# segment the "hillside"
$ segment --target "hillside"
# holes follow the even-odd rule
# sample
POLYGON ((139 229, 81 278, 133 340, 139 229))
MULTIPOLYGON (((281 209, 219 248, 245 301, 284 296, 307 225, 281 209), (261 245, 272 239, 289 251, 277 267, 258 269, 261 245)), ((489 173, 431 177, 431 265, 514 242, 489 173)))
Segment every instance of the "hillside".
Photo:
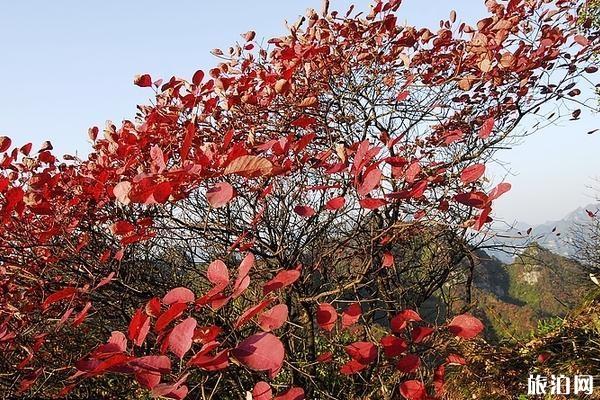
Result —
MULTIPOLYGON (((518 393, 527 393, 526 381, 532 372, 542 376, 587 374, 598 375, 600 371, 600 349, 598 345, 600 338, 600 288, 596 288, 586 295, 575 308, 553 326, 543 331, 536 332, 534 336, 518 343, 507 343, 496 345, 491 345, 483 341, 471 342, 464 342, 461 351, 469 361, 466 367, 450 377, 447 387, 447 400, 471 398, 501 399, 515 398, 518 393)), ((596 389, 591 396, 567 398, 590 399, 600 399, 600 392, 596 389)), ((567 397, 550 397, 554 399, 567 397)), ((523 395, 519 398, 530 398, 523 395)))
POLYGON ((520 339, 528 337, 532 332, 550 328, 578 304, 592 284, 577 263, 533 243, 529 246, 511 264, 503 264, 498 260, 484 254, 480 255, 480 263, 476 271, 474 297, 478 311, 488 322, 487 336, 491 339, 520 339))

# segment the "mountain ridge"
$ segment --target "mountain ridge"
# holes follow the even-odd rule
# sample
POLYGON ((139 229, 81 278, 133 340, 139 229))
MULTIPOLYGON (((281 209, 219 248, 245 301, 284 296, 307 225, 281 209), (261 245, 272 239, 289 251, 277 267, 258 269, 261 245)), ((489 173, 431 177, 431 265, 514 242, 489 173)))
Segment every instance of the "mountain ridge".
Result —
POLYGON ((479 258, 480 262, 475 271, 474 288, 475 312, 486 320, 486 336, 494 340, 523 338, 540 329, 540 324, 549 323, 564 316, 577 305, 580 300, 591 287, 591 283, 580 264, 566 257, 558 255, 536 243, 531 243, 512 263, 504 264, 494 257, 485 258, 486 254, 481 252, 479 258))
POLYGON ((591 222, 587 211, 594 213, 600 211, 600 203, 591 203, 584 206, 581 206, 565 215, 562 219, 556 220, 550 220, 538 225, 533 226, 518 222, 508 229, 492 229, 490 233, 491 237, 486 245, 490 247, 486 251, 504 263, 510 263, 514 261, 516 257, 532 243, 536 243, 558 255, 571 258, 575 254, 575 250, 571 236, 573 231, 577 226, 591 222), (512 254, 506 251, 507 247, 516 249, 512 254), (494 249, 495 246, 500 249, 494 249))

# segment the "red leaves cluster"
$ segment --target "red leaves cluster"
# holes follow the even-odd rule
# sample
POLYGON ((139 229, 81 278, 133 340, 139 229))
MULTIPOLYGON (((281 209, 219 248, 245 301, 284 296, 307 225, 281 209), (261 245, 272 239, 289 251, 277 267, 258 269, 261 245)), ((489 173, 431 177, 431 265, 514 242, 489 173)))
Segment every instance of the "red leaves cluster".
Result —
MULTIPOLYGON (((472 27, 464 24, 454 30, 455 14, 437 32, 399 25, 395 14, 401 1, 377 1, 367 16, 321 17, 311 12, 305 26, 283 37, 269 40, 270 49, 255 49, 253 30, 242 35, 244 43, 227 56, 220 49, 213 52, 225 61, 209 72, 196 71, 189 82, 178 78, 154 81, 148 73, 135 77, 134 85, 156 89, 156 100, 149 106, 140 106, 138 120, 89 128, 93 149, 87 160, 66 155, 62 161, 53 156, 51 142, 44 142, 35 154, 31 143, 15 148, 10 138, 0 135, 0 211, 3 254, 0 305, 9 312, 0 324, 0 343, 11 355, 24 345, 32 355, 42 350, 47 327, 57 330, 63 325, 81 326, 93 308, 91 294, 118 280, 118 266, 132 245, 154 238, 156 230, 151 211, 167 203, 174 206, 196 194, 209 213, 225 213, 246 201, 252 204, 252 223, 240 229, 227 255, 245 254, 232 281, 227 264, 217 259, 206 268, 207 291, 197 298, 190 289, 177 288, 135 310, 125 336, 118 332, 79 363, 77 377, 113 372, 128 373, 155 395, 182 399, 187 393, 187 369, 216 371, 229 367, 230 357, 248 369, 274 375, 283 368, 284 348, 276 334, 284 331, 292 310, 278 296, 310 280, 313 265, 303 277, 300 267, 278 266, 265 277, 252 275, 257 262, 251 252, 267 208, 279 187, 293 187, 295 220, 300 228, 325 220, 348 221, 349 216, 381 215, 406 216, 406 221, 448 221, 449 228, 468 226, 478 230, 491 221, 493 202, 511 188, 503 182, 487 192, 483 186, 485 167, 477 153, 488 155, 517 123, 516 112, 546 99, 547 90, 577 96, 578 88, 547 85, 541 73, 560 59, 570 59, 563 82, 598 69, 588 61, 598 50, 596 36, 575 31, 572 1, 489 3, 490 16, 472 27), (358 73, 363 82, 377 82, 378 105, 358 116, 340 112, 366 102, 353 98, 349 107, 332 83, 346 81, 358 73), (198 326, 198 313, 217 313, 234 303, 245 304, 229 326, 198 326), (173 373, 169 356, 189 360, 171 383, 162 382, 165 375, 173 373), (216 340, 224 329, 228 339, 251 327, 256 331, 224 346, 216 340), (393 121, 410 121, 412 111, 423 113, 413 127, 399 129, 393 121), (139 356, 150 340, 158 354, 139 356), (317 179, 310 187, 295 184, 317 179), (448 98, 440 102, 439 93, 448 93, 448 98), (471 219, 472 207, 479 213, 471 219)), ((377 344, 364 340, 344 344, 342 357, 324 352, 320 361, 340 361, 342 373, 353 375, 388 358, 402 373, 413 374, 422 363, 417 354, 407 354, 410 345, 420 345, 442 330, 464 339, 475 337, 484 327, 471 315, 456 316, 447 327, 439 329, 426 325, 415 311, 405 310, 391 318, 390 331, 377 344)), ((313 323, 327 336, 355 327, 364 319, 364 302, 350 303, 339 315, 333 298, 325 295, 322 302, 311 301, 313 323)), ((426 390, 418 380, 405 380, 400 393, 408 399, 426 398, 426 390)), ((375 264, 393 272, 396 262, 391 252, 383 250, 375 264)), ((272 389, 264 382, 254 388, 256 398, 272 398, 272 389)), ((292 387, 274 398, 295 399, 303 397, 302 389, 292 387)), ((27 389, 44 370, 31 368, 22 388, 27 389)), ((376 236, 382 245, 394 239, 378 232, 376 236)))
MULTIPOLYGON (((138 357, 134 356, 133 346, 142 346, 153 330, 156 335, 156 343, 163 353, 168 350, 181 360, 189 353, 195 342, 204 344, 187 362, 187 368, 197 368, 207 371, 217 371, 228 367, 230 355, 247 368, 257 371, 266 371, 273 378, 283 366, 284 354, 283 343, 269 331, 280 328, 287 319, 287 306, 282 304, 272 308, 260 316, 260 325, 266 332, 253 335, 240 342, 232 349, 219 349, 220 344, 215 340, 222 330, 216 326, 198 328, 196 320, 192 316, 184 317, 185 313, 191 311, 187 306, 196 302, 194 293, 186 288, 175 288, 167 293, 161 300, 157 298, 151 299, 144 308, 136 311, 130 323, 127 336, 132 342, 132 347, 128 347, 128 341, 124 334, 114 331, 107 344, 100 346, 86 359, 79 361, 76 367, 80 370, 75 377, 92 376, 107 372, 115 372, 133 374, 138 382, 143 386, 153 390, 153 394, 174 398, 182 398, 181 394, 187 393, 185 373, 176 383, 159 385, 162 375, 172 373, 170 359, 164 355, 138 357)), ((211 279, 218 284, 230 282, 227 269, 222 262, 215 262, 210 272, 211 279)), ((247 258, 241 264, 251 265, 252 258, 247 258)), ((245 271, 249 270, 249 266, 241 266, 240 270, 245 271)), ((242 287, 244 283, 238 283, 236 287, 242 287)))
MULTIPOLYGON (((428 340, 431 335, 445 335, 449 333, 457 338, 472 339, 482 331, 483 326, 478 319, 469 314, 458 315, 447 325, 439 328, 428 326, 414 310, 406 309, 394 316, 390 321, 390 326, 393 333, 383 337, 378 343, 366 341, 360 341, 348 344, 344 348, 345 354, 351 358, 340 365, 340 373, 347 375, 357 374, 366 369, 380 357, 379 351, 381 347, 385 359, 378 362, 380 366, 389 364, 399 371, 410 376, 418 371, 423 362, 418 354, 408 353, 409 348, 413 348, 428 340)), ((337 316, 336 310, 329 304, 320 304, 317 313, 317 321, 322 329, 330 332, 334 329, 337 316)), ((417 380, 407 380, 401 384, 400 392, 407 399, 422 399, 428 398, 426 389, 423 383, 417 380)), ((465 361, 460 356, 450 355, 444 364, 439 365, 436 371, 436 394, 441 394, 443 390, 444 369, 446 365, 464 365, 465 361)), ((347 327, 357 322, 362 312, 358 304, 354 303, 342 313, 343 327, 347 327)), ((320 355, 317 361, 324 363, 329 363, 334 361, 336 357, 330 351, 320 355)))

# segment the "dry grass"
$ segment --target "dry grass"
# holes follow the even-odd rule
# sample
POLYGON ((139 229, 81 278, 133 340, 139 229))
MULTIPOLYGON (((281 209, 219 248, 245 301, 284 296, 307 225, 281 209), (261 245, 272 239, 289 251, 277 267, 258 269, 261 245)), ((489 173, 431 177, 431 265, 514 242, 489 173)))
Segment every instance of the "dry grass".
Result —
MULTIPOLYGON (((578 397, 582 399, 600 399, 600 289, 590 294, 581 306, 566 317, 563 324, 558 329, 525 343, 509 343, 493 346, 482 340, 462 343, 462 353, 468 361, 468 366, 449 372, 446 398, 450 400, 469 399, 516 399, 527 393, 527 379, 530 374, 546 376, 563 374, 567 376, 580 375, 595 375, 594 395, 578 397), (540 355, 550 355, 543 363, 539 359, 540 355)), ((561 399, 558 395, 551 399, 561 399)), ((572 396, 568 399, 578 398, 572 396)))

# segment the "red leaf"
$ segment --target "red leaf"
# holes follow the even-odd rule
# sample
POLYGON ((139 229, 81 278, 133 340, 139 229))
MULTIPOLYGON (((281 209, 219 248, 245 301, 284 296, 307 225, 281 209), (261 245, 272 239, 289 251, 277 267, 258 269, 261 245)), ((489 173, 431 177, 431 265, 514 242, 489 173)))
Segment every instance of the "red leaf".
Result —
POLYGON ((162 203, 166 202, 171 194, 173 189, 171 183, 166 181, 160 183, 154 187, 151 198, 147 199, 145 203, 150 204, 153 200, 157 203, 162 203))
POLYGON ((8 210, 12 210, 20 204, 23 200, 24 196, 24 190, 20 187, 14 187, 10 189, 5 193, 6 203, 4 209, 5 213, 8 210))
POLYGON ((479 215, 474 224, 473 227, 474 230, 480 230, 486 222, 491 222, 491 218, 489 216, 492 210, 491 207, 485 207, 479 215))
POLYGON ((417 370, 421 364, 420 359, 417 355, 408 354, 400 359, 396 365, 396 368, 402 372, 407 373, 411 373, 417 370))
POLYGON ((214 324, 210 326, 206 326, 198 327, 195 331, 194 336, 194 340, 199 341, 204 344, 208 343, 213 342, 222 331, 222 329, 214 324))
POLYGON ((397 315, 391 319, 390 324, 392 332, 397 333, 399 333, 406 328, 407 324, 407 322, 405 318, 400 315, 397 315))
POLYGON ((282 270, 271 280, 266 283, 263 287, 263 295, 267 294, 278 289, 289 286, 298 280, 302 272, 298 270, 282 270))
POLYGON ((318 100, 317 98, 313 96, 308 96, 310 97, 305 98, 299 103, 297 104, 299 108, 300 107, 306 108, 309 107, 313 107, 318 104, 318 100))
POLYGON ((388 203, 387 202, 387 201, 383 199, 369 198, 359 200, 359 202, 360 206, 366 209, 376 209, 383 206, 388 203))
POLYGON ((305 394, 303 389, 298 387, 292 387, 283 393, 275 397, 273 400, 304 400, 305 398, 305 394))
POLYGON ((373 343, 369 342, 355 342, 345 347, 345 352, 349 355, 354 359, 362 364, 367 364, 371 363, 376 360, 378 353, 377 347, 373 343))
POLYGON ((87 302, 83 309, 82 309, 74 319, 72 323, 73 326, 76 327, 82 323, 85 319, 92 305, 92 303, 91 302, 87 302))
MULTIPOLYGON (((98 137, 99 130, 97 126, 93 126, 88 129, 88 136, 91 141, 94 142, 97 140, 97 135, 98 137)), ((31 149, 32 148, 29 148, 29 152, 31 149)), ((27 155, 30 153, 28 152, 26 155, 27 155)))
POLYGON ((316 361, 323 363, 327 363, 332 361, 333 359, 333 354, 330 352, 326 352, 322 353, 316 357, 316 361))
POLYGON ((591 211, 586 209, 585 212, 586 210, 587 215, 591 218, 595 218, 598 211, 595 213, 591 211))
POLYGON ((361 307, 359 303, 354 303, 346 308, 342 313, 342 329, 352 325, 357 322, 360 318, 362 311, 361 307))
POLYGON ((163 304, 168 305, 175 303, 191 303, 195 301, 195 296, 193 292, 189 289, 184 287, 179 287, 171 290, 164 296, 162 300, 163 304))
POLYGON ((336 197, 331 199, 326 203, 325 208, 329 210, 337 210, 345 206, 345 198, 343 197, 336 197))
POLYGON ((162 331, 167 325, 182 314, 187 308, 187 303, 174 303, 162 314, 158 318, 155 324, 155 330, 158 332, 162 331))
POLYGON ((419 343, 423 341, 423 340, 434 332, 434 329, 428 327, 418 326, 417 326, 412 329, 411 334, 412 341, 415 343, 419 343))
POLYGON ((134 84, 140 87, 150 87, 152 84, 152 79, 150 75, 148 74, 145 74, 141 75, 136 75, 134 79, 134 84))
POLYGON ((74 307, 69 307, 63 314, 59 320, 57 324, 57 328, 56 329, 60 328, 70 317, 74 310, 74 307))
POLYGON ((263 331, 268 332, 280 328, 287 321, 288 317, 288 309, 287 305, 283 304, 278 304, 270 309, 259 316, 258 321, 259 325, 263 331))
POLYGON ((273 396, 272 390, 269 384, 263 381, 258 381, 255 385, 252 392, 252 400, 271 400, 273 396))
POLYGON ((152 390, 152 397, 164 397, 173 399, 177 400, 181 400, 187 396, 188 392, 187 386, 183 384, 187 377, 187 373, 183 378, 176 382, 172 384, 165 383, 155 386, 152 390))
POLYGON ((283 344, 277 337, 270 333, 261 333, 249 337, 240 343, 232 352, 233 356, 244 365, 252 370, 259 371, 267 371, 272 379, 279 371, 282 367, 285 353, 283 344))
POLYGON ((77 292, 76 288, 69 287, 58 291, 50 295, 46 299, 42 304, 42 309, 44 310, 48 308, 52 304, 59 301, 66 299, 70 299, 74 297, 77 292))
POLYGON ((468 206, 482 209, 486 207, 489 202, 488 196, 481 192, 476 191, 478 192, 460 193, 454 196, 454 200, 460 203, 468 206))
POLYGON ((220 260, 214 260, 209 266, 207 270, 207 276, 210 282, 217 285, 229 283, 230 278, 229 277, 229 272, 227 266, 220 260))
POLYGON ((248 253, 244 258, 240 264, 237 277, 234 283, 232 296, 234 299, 240 296, 248 287, 250 283, 250 279, 249 272, 254 265, 255 261, 255 257, 252 253, 248 253))
POLYGON ((0 136, 0 152, 4 152, 8 150, 10 148, 11 144, 12 143, 10 138, 6 136, 0 136))
POLYGON ((147 389, 152 389, 157 386, 160 382, 161 378, 161 374, 153 372, 147 372, 143 370, 134 371, 134 376, 137 382, 143 387, 147 389))
POLYGON ((126 181, 122 181, 117 184, 113 189, 113 193, 118 201, 123 204, 126 205, 130 203, 129 193, 130 193, 132 187, 130 182, 126 181))
POLYGON ((412 183, 416 180, 417 177, 420 173, 422 169, 420 164, 419 161, 415 161, 411 163, 407 169, 405 174, 405 178, 407 182, 412 183))
POLYGON ((172 331, 169 333, 168 340, 168 346, 171 351, 181 359, 190 350, 195 329, 197 324, 195 318, 189 317, 174 327, 172 331))
POLYGON ((392 335, 389 335, 382 338, 380 342, 384 350, 384 354, 388 357, 392 358, 400 355, 404 353, 408 349, 408 345, 406 340, 397 337, 392 335))
POLYGON ((424 385, 422 382, 415 380, 404 381, 400 386, 400 392, 402 396, 408 400, 427 400, 427 393, 424 385))
POLYGON ((323 329, 327 331, 331 331, 334 329, 336 321, 338 317, 337 312, 334 307, 327 303, 322 303, 318 305, 316 315, 317 324, 323 329))
POLYGON ((226 205, 230 201, 232 200, 235 195, 233 187, 229 183, 225 182, 222 182, 217 184, 211 188, 207 191, 207 200, 211 207, 216 208, 220 208, 226 205))
POLYGON ((213 355, 205 354, 209 352, 205 352, 204 349, 190 360, 189 364, 201 369, 208 371, 217 371, 225 369, 229 367, 229 349, 226 349, 213 355))
POLYGON ((486 119, 483 124, 479 132, 479 137, 483 139, 485 139, 489 137, 493 130, 495 121, 494 122, 494 118, 490 117, 491 118, 486 119))
POLYGON ((159 298, 155 297, 148 301, 145 308, 145 312, 150 316, 157 317, 160 315, 161 311, 161 302, 159 298))
POLYGON ((257 305, 250 307, 243 312, 234 325, 236 329, 242 326, 256 315, 266 308, 273 300, 272 298, 267 298, 257 305))
POLYGON ((395 266, 394 265, 394 256, 389 252, 385 252, 382 259, 382 266, 387 268, 395 266))
POLYGON ((101 287, 109 284, 113 280, 115 276, 115 272, 114 271, 112 272, 100 280, 94 289, 97 289, 101 287))
POLYGON ((150 150, 150 155, 152 167, 155 172, 162 173, 166 168, 166 159, 163 151, 158 145, 154 145, 150 150))
POLYGON ((161 355, 156 356, 152 355, 150 356, 146 356, 134 359, 129 362, 130 366, 148 371, 162 374, 166 374, 171 372, 171 361, 167 356, 161 355))
POLYGON ((455 364, 456 365, 466 365, 466 361, 462 356, 455 354, 451 354, 447 356, 446 361, 447 364, 451 365, 455 364))
POLYGON ((552 354, 549 352, 543 352, 538 355, 537 360, 540 363, 544 363, 549 359, 551 358, 552 354))
POLYGON ((286 79, 280 79, 275 82, 274 88, 277 93, 287 93, 291 87, 290 82, 286 79))
POLYGON ((186 131, 184 137, 180 150, 180 156, 183 161, 187 159, 192 143, 194 137, 196 133, 196 128, 193 123, 189 123, 186 127, 186 131))
POLYGON ((19 384, 19 389, 18 387, 17 393, 18 395, 22 394, 30 389, 32 385, 36 382, 39 377, 43 372, 45 367, 41 367, 23 377, 19 384))
POLYGON ((293 121, 291 125, 297 127, 299 127, 305 129, 310 126, 315 124, 316 123, 316 119, 314 117, 310 117, 305 115, 302 115, 302 116, 293 121))
POLYGON ((242 35, 242 37, 247 41, 245 42, 249 42, 255 39, 256 33, 253 31, 249 31, 242 35))
POLYGON ((96 366, 91 372, 90 375, 92 376, 101 374, 105 371, 118 366, 125 364, 133 358, 123 354, 117 354, 110 357, 96 366))
POLYGON ((340 372, 345 375, 351 375, 359 372, 367 367, 367 365, 363 364, 358 361, 354 359, 350 360, 340 367, 340 372))
POLYGON ((401 311, 399 315, 407 321, 410 322, 415 322, 422 321, 422 319, 419 314, 415 311, 411 309, 406 309, 401 311))
POLYGON ((271 162, 267 159, 251 155, 244 155, 239 157, 238 157, 229 163, 225 169, 224 174, 226 175, 231 174, 235 174, 246 177, 264 176, 271 173, 273 166, 271 162))
POLYGON ((377 168, 372 169, 364 176, 360 185, 358 188, 357 192, 360 196, 364 196, 368 194, 377 187, 379 186, 382 176, 381 171, 377 168))
POLYGON ((438 397, 442 397, 444 393, 445 389, 444 390, 445 380, 445 366, 442 364, 437 367, 434 371, 433 383, 434 389, 435 392, 438 397))
POLYGON ((460 178, 464 184, 468 184, 476 181, 484 175, 485 169, 485 165, 481 164, 476 164, 471 166, 466 167, 461 173, 460 178))
POLYGON ((469 339, 473 338, 479 334, 484 328, 484 326, 479 319, 476 318, 469 314, 462 314, 454 317, 448 326, 448 330, 454 335, 465 339, 469 339))
MULTIPOLYGON (((20 148, 20 152, 24 155, 27 156, 30 154, 32 147, 32 143, 28 143, 24 145, 20 148)), ((0 141, 1 143, 1 139, 0 141)))
POLYGON ((195 72, 192 78, 192 83, 197 86, 200 85, 200 84, 204 78, 205 73, 201 70, 199 70, 195 72))
POLYGON ((8 178, 2 176, 1 178, 0 176, 0 192, 4 192, 8 187, 10 182, 8 178))
POLYGON ((418 313, 413 310, 407 309, 402 311, 397 315, 390 321, 392 331, 396 333, 400 332, 406 328, 408 322, 413 322, 422 320, 418 313))
POLYGON ((585 36, 579 35, 575 35, 574 37, 574 41, 580 45, 584 47, 585 47, 589 45, 589 41, 585 36))
POLYGON ((141 346, 145 340, 150 328, 150 320, 146 314, 145 315, 142 309, 137 309, 132 318, 129 325, 128 330, 128 335, 129 339, 133 341, 137 346, 141 346))
POLYGON ((110 339, 109 337, 108 343, 116 345, 119 350, 119 351, 123 352, 126 350, 127 344, 127 340, 125 336, 122 332, 116 331, 112 331, 110 339))
POLYGON ((298 205, 294 207, 294 212, 302 217, 308 218, 313 216, 316 212, 315 211, 312 207, 305 205, 298 205))
POLYGON ((397 95, 396 100, 399 102, 401 102, 405 100, 409 97, 409 92, 407 91, 402 91, 397 95))
POLYGON ((503 182, 503 183, 498 184, 489 194, 489 201, 492 201, 498 198, 502 195, 507 192, 511 189, 511 185, 512 184, 503 182))

